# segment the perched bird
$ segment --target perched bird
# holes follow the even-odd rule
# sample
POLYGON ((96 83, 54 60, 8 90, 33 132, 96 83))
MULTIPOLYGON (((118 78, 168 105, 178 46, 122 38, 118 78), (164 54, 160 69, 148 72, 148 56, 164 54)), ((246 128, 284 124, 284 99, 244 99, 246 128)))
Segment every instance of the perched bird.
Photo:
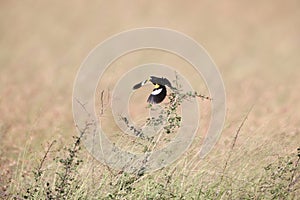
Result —
POLYGON ((167 94, 167 91, 166 86, 167 86, 173 90, 177 89, 173 87, 168 79, 162 77, 162 78, 157 77, 153 76, 150 76, 150 78, 135 85, 133 87, 134 90, 138 89, 143 86, 149 81, 150 82, 154 85, 154 88, 147 100, 148 103, 153 104, 157 104, 162 102, 165 98, 167 94))

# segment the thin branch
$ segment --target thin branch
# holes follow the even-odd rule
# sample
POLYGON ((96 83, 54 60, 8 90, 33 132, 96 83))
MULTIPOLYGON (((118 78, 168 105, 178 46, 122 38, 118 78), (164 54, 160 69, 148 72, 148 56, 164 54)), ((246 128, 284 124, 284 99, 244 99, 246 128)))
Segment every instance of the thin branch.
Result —
POLYGON ((54 140, 54 142, 53 140, 47 149, 42 159, 41 160, 37 169, 37 173, 35 179, 37 182, 40 177, 41 177, 42 173, 42 168, 45 162, 47 157, 48 157, 48 153, 49 154, 51 149, 56 142, 56 140, 54 140))
POLYGON ((89 117, 90 115, 90 114, 87 110, 85 106, 87 104, 85 103, 86 104, 81 103, 76 97, 76 102, 80 104, 80 105, 88 115, 89 117))

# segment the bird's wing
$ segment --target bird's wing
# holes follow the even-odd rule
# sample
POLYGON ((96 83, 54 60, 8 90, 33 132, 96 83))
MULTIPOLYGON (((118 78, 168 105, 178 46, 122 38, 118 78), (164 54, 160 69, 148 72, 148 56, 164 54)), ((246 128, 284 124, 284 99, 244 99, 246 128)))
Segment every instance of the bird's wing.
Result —
POLYGON ((138 89, 144 85, 145 85, 148 80, 145 80, 141 82, 136 84, 136 85, 133 86, 133 90, 134 90, 138 89))
POLYGON ((153 76, 150 76, 150 81, 155 84, 157 83, 158 84, 162 85, 166 86, 165 85, 172 89, 172 90, 176 90, 176 88, 172 86, 171 82, 166 78, 161 78, 153 76))

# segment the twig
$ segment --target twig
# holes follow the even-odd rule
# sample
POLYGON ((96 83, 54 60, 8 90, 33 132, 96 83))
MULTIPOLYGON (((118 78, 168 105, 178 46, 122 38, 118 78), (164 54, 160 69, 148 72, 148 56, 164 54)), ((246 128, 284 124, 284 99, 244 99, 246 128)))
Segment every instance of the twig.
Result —
POLYGON ((89 117, 90 115, 90 114, 87 110, 85 106, 86 104, 87 103, 84 104, 80 102, 81 101, 76 98, 77 103, 81 104, 80 105, 88 115, 89 117))
POLYGON ((41 160, 39 165, 37 169, 37 173, 34 175, 36 175, 35 177, 35 181, 38 182, 38 179, 41 177, 42 173, 42 168, 47 157, 50 152, 50 150, 54 144, 55 142, 56 144, 56 140, 54 140, 54 142, 53 140, 47 149, 42 159, 41 160))

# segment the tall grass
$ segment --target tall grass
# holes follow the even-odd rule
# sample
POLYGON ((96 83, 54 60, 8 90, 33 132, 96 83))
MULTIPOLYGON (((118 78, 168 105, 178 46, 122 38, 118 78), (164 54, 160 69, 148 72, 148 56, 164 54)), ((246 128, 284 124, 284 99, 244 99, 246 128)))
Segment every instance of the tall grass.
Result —
POLYGON ((167 168, 162 169, 152 173, 140 176, 123 172, 119 172, 101 165, 90 157, 83 159, 86 153, 79 148, 78 138, 74 143, 60 151, 50 152, 56 143, 51 143, 44 156, 39 163, 36 163, 36 167, 32 166, 32 174, 27 174, 23 169, 21 160, 19 167, 13 182, 17 182, 19 185, 10 185, 6 198, 15 199, 296 199, 299 197, 300 181, 300 169, 299 164, 300 152, 282 157, 280 157, 264 167, 259 177, 251 177, 246 180, 241 180, 223 172, 212 176, 207 174, 204 169, 192 172, 184 168, 184 162, 181 160, 167 168))
MULTIPOLYGON (((247 113, 234 135, 231 145, 226 152, 220 155, 224 158, 217 157, 213 163, 219 165, 217 169, 209 166, 195 164, 195 157, 187 153, 179 160, 167 167, 151 173, 130 174, 123 171, 117 171, 101 164, 93 158, 85 151, 81 149, 82 141, 85 131, 84 129, 79 136, 74 138, 74 142, 64 147, 60 147, 55 140, 48 144, 43 155, 38 162, 26 160, 28 152, 24 151, 18 162, 18 166, 8 188, 3 197, 11 199, 147 199, 151 200, 158 199, 295 199, 299 198, 300 192, 300 168, 299 164, 300 156, 300 146, 297 152, 290 155, 280 156, 255 173, 247 172, 247 167, 244 169, 235 168, 234 156, 237 152, 234 149, 239 136, 249 114, 247 113), (246 170, 247 176, 241 175, 242 170, 246 170), (29 163, 31 166, 24 166, 29 163)), ((174 127, 178 125, 177 120, 176 123, 170 123, 166 126, 172 126, 165 129, 166 133, 171 134, 174 127)), ((200 96, 194 93, 190 93, 180 97, 195 98, 200 96)), ((179 118, 175 112, 176 108, 171 107, 172 111, 169 117, 179 118)), ((170 95, 171 101, 175 99, 174 94, 170 95)), ((206 160, 203 162, 210 162, 206 160)))
POLYGON ((17 187, 11 187, 6 198, 17 199, 296 199, 299 197, 300 181, 300 174, 299 161, 300 153, 281 157, 264 167, 262 172, 259 177, 253 177, 248 180, 240 180, 228 175, 216 176, 210 180, 205 172, 200 170, 189 174, 183 167, 181 162, 175 168, 174 165, 150 174, 139 176, 122 172, 118 172, 101 165, 91 158, 85 159, 81 162, 80 157, 84 156, 84 152, 78 151, 74 153, 69 151, 76 145, 76 142, 58 154, 62 157, 57 157, 46 151, 45 156, 35 168, 33 166, 31 174, 24 175, 24 171, 18 171, 15 182, 19 183, 17 187), (63 160, 57 162, 57 158, 63 160), (75 159, 70 162, 70 159, 75 159))

